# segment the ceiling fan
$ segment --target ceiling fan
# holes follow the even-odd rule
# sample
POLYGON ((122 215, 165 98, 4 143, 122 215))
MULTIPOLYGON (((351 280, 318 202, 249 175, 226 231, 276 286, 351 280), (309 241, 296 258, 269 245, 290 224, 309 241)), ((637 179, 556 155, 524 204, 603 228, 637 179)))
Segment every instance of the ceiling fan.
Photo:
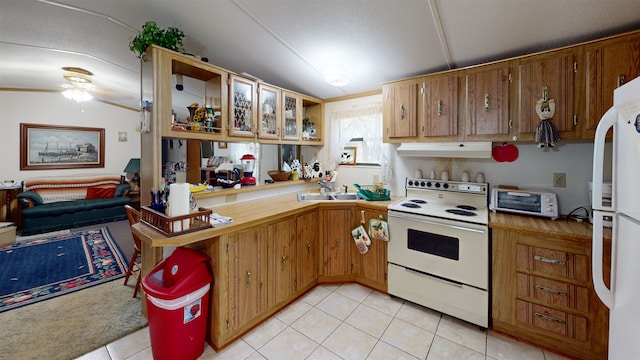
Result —
POLYGON ((95 87, 92 83, 91 77, 93 73, 84 69, 76 67, 63 67, 64 72, 63 77, 69 82, 60 86, 68 90, 63 91, 63 96, 68 99, 81 103, 94 99, 90 92, 94 90, 95 87))

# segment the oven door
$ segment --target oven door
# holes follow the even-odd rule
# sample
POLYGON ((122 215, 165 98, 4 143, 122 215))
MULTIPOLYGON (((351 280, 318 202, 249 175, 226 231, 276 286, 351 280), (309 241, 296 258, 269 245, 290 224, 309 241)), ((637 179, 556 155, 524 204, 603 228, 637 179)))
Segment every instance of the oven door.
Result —
POLYGON ((388 215, 389 232, 392 238, 388 245, 388 261, 394 264, 448 280, 457 283, 470 285, 484 290, 488 289, 489 243, 488 226, 466 223, 389 210, 388 215))

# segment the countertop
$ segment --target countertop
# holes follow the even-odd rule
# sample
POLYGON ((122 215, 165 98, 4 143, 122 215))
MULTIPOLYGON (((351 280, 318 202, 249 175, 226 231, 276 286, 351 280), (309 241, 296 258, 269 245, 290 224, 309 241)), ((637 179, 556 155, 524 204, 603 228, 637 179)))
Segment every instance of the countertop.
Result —
POLYGON ((153 247, 174 246, 182 246, 240 230, 269 221, 321 207, 351 206, 379 210, 385 210, 390 204, 403 198, 396 195, 388 201, 368 201, 364 200, 352 201, 298 201, 295 193, 288 193, 259 199, 211 207, 212 212, 220 215, 233 218, 233 223, 216 227, 170 237, 159 232, 143 223, 133 225, 132 230, 142 238, 150 240, 153 247))
MULTIPOLYGON (((591 240, 592 236, 592 226, 588 221, 578 222, 564 218, 559 218, 555 220, 540 217, 528 216, 497 212, 490 212, 489 221, 489 227, 495 229, 519 231, 543 235, 548 235, 570 239, 581 240, 591 240)), ((611 237, 611 230, 607 228, 605 231, 605 237, 611 237)))

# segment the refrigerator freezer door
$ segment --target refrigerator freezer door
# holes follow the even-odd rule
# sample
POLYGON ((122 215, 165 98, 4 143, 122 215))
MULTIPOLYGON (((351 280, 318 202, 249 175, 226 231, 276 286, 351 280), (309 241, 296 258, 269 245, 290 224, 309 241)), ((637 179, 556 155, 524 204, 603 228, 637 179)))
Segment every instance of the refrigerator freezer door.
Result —
MULTIPOLYGON (((639 221, 640 219, 640 134, 636 128, 636 122, 640 122, 640 99, 638 101, 624 104, 619 107, 619 120, 616 128, 617 134, 614 132, 614 144, 616 157, 614 161, 615 171, 613 175, 615 204, 615 208, 617 212, 627 215, 639 221)), ((640 89, 637 94, 640 98, 640 89)))
POLYGON ((610 312, 609 359, 637 359, 640 352, 640 282, 638 278, 640 271, 640 262, 638 258, 640 251, 640 239, 638 235, 640 231, 640 222, 627 217, 619 215, 614 223, 614 237, 613 250, 615 255, 612 260, 612 285, 615 296, 615 303, 610 312))

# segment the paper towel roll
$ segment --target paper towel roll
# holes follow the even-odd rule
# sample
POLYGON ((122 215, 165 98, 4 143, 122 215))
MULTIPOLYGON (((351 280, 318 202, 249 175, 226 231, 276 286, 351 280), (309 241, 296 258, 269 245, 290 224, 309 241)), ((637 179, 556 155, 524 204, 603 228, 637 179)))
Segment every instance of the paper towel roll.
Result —
MULTIPOLYGON (((170 183, 169 202, 169 216, 171 217, 189 214, 190 210, 190 183, 170 183)), ((187 230, 189 227, 188 221, 176 221, 174 224, 174 231, 180 231, 187 230)))

